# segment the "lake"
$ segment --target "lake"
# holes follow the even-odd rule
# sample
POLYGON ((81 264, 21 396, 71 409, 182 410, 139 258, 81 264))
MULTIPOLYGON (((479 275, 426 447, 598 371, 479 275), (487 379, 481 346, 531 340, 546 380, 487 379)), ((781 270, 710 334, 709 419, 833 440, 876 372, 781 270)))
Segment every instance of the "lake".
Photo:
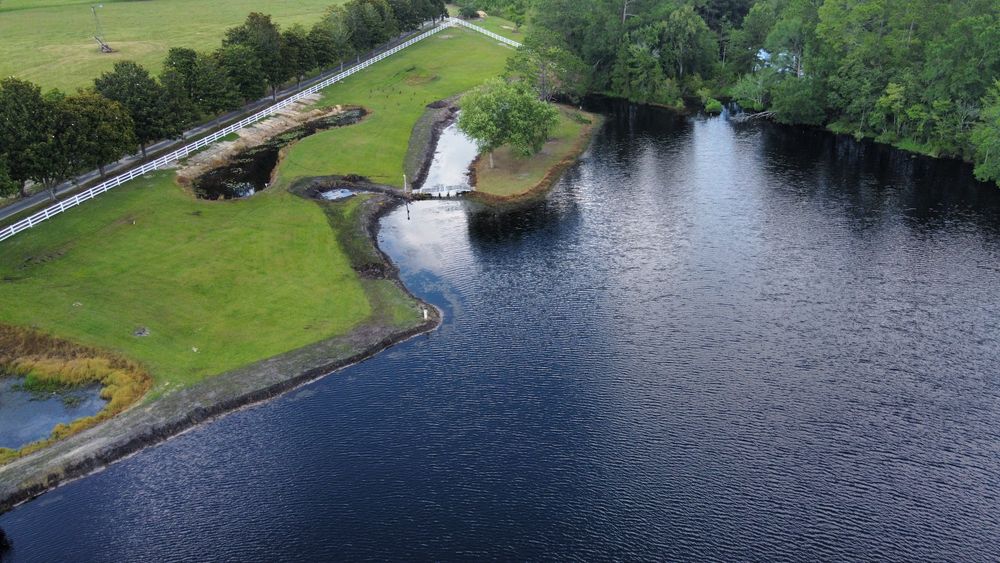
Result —
POLYGON ((973 181, 966 165, 936 162, 846 138, 765 124, 733 125, 724 118, 682 117, 651 108, 609 105, 608 119, 588 151, 542 202, 501 212, 463 201, 423 201, 384 217, 379 241, 414 292, 445 311, 443 327, 264 405, 240 411, 56 490, 0 518, 11 541, 13 561, 482 559, 773 560, 999 560, 1000 545, 1000 189, 973 181))

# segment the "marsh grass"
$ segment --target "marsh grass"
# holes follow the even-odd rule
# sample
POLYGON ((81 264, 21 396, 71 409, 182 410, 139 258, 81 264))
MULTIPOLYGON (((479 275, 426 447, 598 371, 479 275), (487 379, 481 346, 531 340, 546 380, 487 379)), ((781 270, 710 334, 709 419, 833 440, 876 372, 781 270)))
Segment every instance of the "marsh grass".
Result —
POLYGON ((95 415, 56 425, 49 438, 29 444, 17 450, 0 447, 0 465, 37 450, 53 442, 85 430, 124 411, 140 400, 152 387, 153 379, 139 364, 118 355, 78 344, 31 329, 0 324, 0 373, 26 378, 21 388, 28 391, 57 391, 93 384, 101 384, 101 397, 107 401, 105 408, 95 415))

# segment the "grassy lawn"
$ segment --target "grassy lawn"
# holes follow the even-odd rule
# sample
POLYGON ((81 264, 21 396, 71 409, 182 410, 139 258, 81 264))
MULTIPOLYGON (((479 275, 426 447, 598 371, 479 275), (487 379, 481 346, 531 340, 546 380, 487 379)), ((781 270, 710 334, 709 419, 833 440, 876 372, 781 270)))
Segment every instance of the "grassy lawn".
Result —
POLYGON ((413 126, 423 113, 427 104, 465 91, 502 72, 511 50, 473 31, 456 28, 445 30, 395 56, 326 89, 319 105, 328 106, 337 104, 362 105, 372 112, 362 123, 349 127, 330 130, 304 139, 291 148, 279 168, 279 178, 286 183, 300 177, 351 173, 363 175, 378 183, 401 186, 405 155, 413 126))
POLYGON ((586 148, 592 128, 600 123, 598 116, 566 107, 560 106, 559 121, 550 139, 543 147, 542 151, 533 157, 525 158, 514 155, 509 148, 502 148, 494 152, 495 168, 489 168, 489 159, 485 156, 478 161, 476 167, 476 191, 482 193, 503 198, 514 197, 528 193, 544 182, 552 180, 551 174, 558 173, 563 165, 570 161, 586 148), (589 124, 582 119, 589 120, 589 124))
POLYGON ((95 29, 91 6, 100 3, 92 0, 3 0, 0 11, 0 76, 15 76, 39 83, 43 89, 58 88, 71 92, 77 88, 90 85, 95 78, 121 60, 135 60, 155 73, 159 71, 169 47, 187 47, 203 50, 213 50, 219 46, 225 29, 237 25, 252 11, 268 13, 283 27, 299 23, 308 26, 319 20, 325 8, 343 0, 227 0, 220 2, 205 0, 160 0, 126 1, 104 0, 98 12, 106 40, 117 52, 110 54, 101 54, 93 37, 95 29))
POLYGON ((81 343, 113 350, 146 364, 159 384, 186 385, 203 378, 337 334, 343 334, 367 318, 372 310, 363 288, 320 207, 280 190, 268 191, 242 202, 200 202, 174 184, 171 172, 160 172, 119 188, 0 245, 0 322, 35 327, 81 343), (131 334, 140 325, 150 328, 150 336, 139 338, 131 334))
MULTIPOLYGON (((373 261, 371 249, 355 227, 362 197, 324 206, 295 196, 277 186, 243 201, 215 202, 197 200, 174 183, 173 172, 164 171, 136 180, 0 244, 0 323, 36 328, 62 338, 115 352, 142 363, 154 376, 154 395, 348 331, 371 318, 405 327, 421 316, 417 304, 389 280, 361 280, 352 267, 373 261), (148 327, 150 336, 132 336, 138 327, 148 327)), ((322 104, 362 104, 374 112, 362 123, 314 135, 289 148, 287 159, 280 169, 282 180, 331 173, 360 173, 399 185, 410 131, 427 103, 467 90, 500 71, 510 50, 469 31, 448 30, 325 91, 322 104)))

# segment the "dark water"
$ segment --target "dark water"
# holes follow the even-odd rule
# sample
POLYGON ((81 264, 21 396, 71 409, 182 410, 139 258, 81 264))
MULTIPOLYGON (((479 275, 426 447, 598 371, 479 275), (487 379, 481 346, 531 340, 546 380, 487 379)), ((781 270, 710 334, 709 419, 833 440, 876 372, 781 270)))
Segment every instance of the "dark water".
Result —
POLYGON ((0 517, 20 561, 433 559, 824 560, 999 560, 1000 542, 1000 199, 996 189, 972 183, 961 165, 928 162, 823 136, 759 126, 734 128, 721 119, 680 119, 649 109, 612 116, 581 164, 571 169, 546 202, 505 214, 477 210, 461 202, 423 202, 385 218, 381 239, 412 289, 444 309, 447 323, 439 330, 268 404, 238 413, 161 445, 0 517))
POLYGON ((259 145, 248 148, 232 156, 226 164, 206 172, 197 178, 192 185, 194 193, 200 198, 212 200, 225 199, 234 199, 248 197, 268 187, 274 169, 278 162, 281 149, 294 142, 326 129, 354 124, 364 117, 366 111, 362 109, 348 109, 340 113, 311 121, 286 131, 259 145))
POLYGON ((96 385, 53 393, 40 394, 17 390, 17 385, 22 382, 23 378, 0 378, 0 448, 17 449, 29 443, 49 437, 54 427, 60 423, 67 423, 80 418, 95 415, 103 409, 106 403, 100 396, 100 386, 96 385))

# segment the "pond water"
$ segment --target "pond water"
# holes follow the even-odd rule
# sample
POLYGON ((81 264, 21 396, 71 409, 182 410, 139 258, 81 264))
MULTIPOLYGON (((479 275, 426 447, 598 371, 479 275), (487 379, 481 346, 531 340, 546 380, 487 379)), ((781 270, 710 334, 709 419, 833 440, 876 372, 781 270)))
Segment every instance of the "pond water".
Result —
POLYGON ((478 154, 478 149, 476 143, 459 130, 457 120, 444 128, 441 132, 436 149, 425 180, 418 193, 425 193, 445 197, 472 190, 469 175, 469 167, 478 154))
POLYGON ((745 560, 1000 560, 1000 192, 970 179, 968 167, 952 162, 935 162, 828 135, 761 124, 734 126, 722 118, 681 118, 661 110, 616 106, 580 163, 570 169, 545 201, 500 212, 462 201, 422 201, 384 217, 379 241, 413 291, 445 311, 443 327, 267 404, 239 411, 59 489, 0 518, 14 545, 13 561, 222 560, 745 560))
POLYGON ((259 145, 248 148, 232 156, 226 164, 208 171, 195 179, 192 185, 193 190, 199 198, 212 200, 245 198, 267 188, 275 167, 278 163, 281 149, 290 144, 321 131, 335 127, 347 126, 358 122, 366 115, 366 111, 355 107, 323 118, 316 119, 286 131, 259 145))
POLYGON ((67 423, 80 418, 95 415, 103 409, 106 403, 100 396, 100 385, 95 385, 69 390, 63 392, 42 394, 20 391, 16 387, 23 382, 23 378, 0 378, 0 448, 17 449, 32 442, 49 437, 52 430, 58 423, 67 423))

